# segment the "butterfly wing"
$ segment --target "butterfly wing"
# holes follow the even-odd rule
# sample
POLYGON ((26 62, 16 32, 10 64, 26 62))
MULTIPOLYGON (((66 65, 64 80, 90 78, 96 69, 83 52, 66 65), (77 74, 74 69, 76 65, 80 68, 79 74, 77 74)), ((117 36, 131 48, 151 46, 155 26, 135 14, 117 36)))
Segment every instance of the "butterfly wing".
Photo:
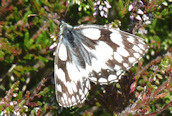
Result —
POLYGON ((131 67, 141 59, 149 47, 144 43, 143 39, 139 37, 122 31, 116 30, 112 28, 106 28, 102 26, 92 25, 82 25, 74 28, 77 34, 78 32, 81 37, 80 38, 82 42, 81 45, 89 54, 90 64, 87 64, 85 69, 88 73, 89 78, 92 82, 102 84, 108 84, 113 82, 117 82, 119 81, 123 73, 131 67))
MULTIPOLYGON (((67 45, 66 40, 73 41, 69 39, 73 39, 69 33, 69 37, 68 37, 61 35, 59 39, 59 42, 57 48, 55 52, 54 73, 55 83, 56 94, 56 98, 60 106, 65 107, 70 107, 75 105, 82 104, 85 100, 89 92, 90 86, 90 81, 86 78, 85 78, 84 74, 80 73, 75 63, 77 63, 76 60, 79 60, 79 54, 75 54, 76 53, 80 53, 76 49, 74 54, 73 51, 74 52, 71 47, 71 45, 67 45)), ((77 48, 73 46, 73 49, 77 48)), ((65 31, 64 32, 65 34, 65 31)))

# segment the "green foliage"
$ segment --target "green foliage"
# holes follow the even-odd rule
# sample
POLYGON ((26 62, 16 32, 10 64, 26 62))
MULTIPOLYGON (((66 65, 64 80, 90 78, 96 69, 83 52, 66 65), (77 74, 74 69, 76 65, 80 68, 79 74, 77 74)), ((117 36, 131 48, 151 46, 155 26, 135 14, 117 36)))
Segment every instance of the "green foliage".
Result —
POLYGON ((0 4, 1 5, 0 12, 0 115, 44 115, 48 114, 55 115, 68 115, 72 116, 81 115, 86 116, 99 115, 103 116, 125 114, 132 115, 132 111, 137 110, 136 114, 154 114, 171 115, 172 113, 172 95, 171 91, 172 81, 172 29, 172 4, 170 0, 163 0, 159 1, 153 0, 151 1, 145 0, 143 7, 140 7, 137 0, 132 1, 128 0, 109 0, 110 6, 107 19, 99 13, 93 17, 95 0, 85 0, 81 1, 75 0, 70 0, 67 2, 64 0, 54 0, 50 1, 44 0, 38 0, 6 1, 2 0, 0 4), (113 83, 108 86, 98 86, 93 84, 88 98, 84 105, 80 107, 65 108, 61 108, 56 101, 54 86, 51 80, 53 80, 53 52, 49 52, 49 48, 53 42, 53 38, 50 38, 50 34, 59 34, 59 24, 54 22, 62 19, 72 25, 85 24, 108 24, 115 28, 117 27, 125 31, 136 33, 140 32, 140 30, 144 30, 139 33, 145 40, 150 47, 148 52, 143 59, 124 75, 119 83, 113 83), (131 15, 136 16, 141 14, 137 14, 137 9, 140 9, 148 16, 151 23, 147 24, 145 20, 130 19, 131 15), (134 10, 129 11, 129 5, 133 4, 135 2, 134 10), (133 110, 134 106, 134 102, 136 104, 137 108, 133 110), (128 108, 128 112, 124 109, 128 108), (158 55, 160 58, 156 59, 158 55), (139 99, 140 96, 143 99, 139 99))

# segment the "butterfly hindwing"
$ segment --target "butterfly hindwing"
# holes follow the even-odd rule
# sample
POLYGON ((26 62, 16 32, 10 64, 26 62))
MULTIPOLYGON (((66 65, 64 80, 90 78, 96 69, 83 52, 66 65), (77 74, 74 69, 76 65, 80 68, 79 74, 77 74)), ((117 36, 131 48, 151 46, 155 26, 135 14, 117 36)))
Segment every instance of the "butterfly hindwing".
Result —
POLYGON ((112 28, 107 28, 102 26, 92 25, 85 25, 87 26, 81 25, 82 26, 75 27, 74 26, 76 33, 79 33, 81 41, 82 41, 81 46, 82 46, 88 51, 90 56, 94 56, 90 58, 91 60, 91 65, 85 68, 87 69, 84 70, 87 70, 89 75, 89 79, 94 82, 96 83, 103 84, 108 84, 113 82, 117 82, 121 77, 122 74, 136 63, 138 62, 141 57, 143 57, 143 56, 148 48, 148 46, 144 43, 142 38, 122 31, 116 30, 112 28))

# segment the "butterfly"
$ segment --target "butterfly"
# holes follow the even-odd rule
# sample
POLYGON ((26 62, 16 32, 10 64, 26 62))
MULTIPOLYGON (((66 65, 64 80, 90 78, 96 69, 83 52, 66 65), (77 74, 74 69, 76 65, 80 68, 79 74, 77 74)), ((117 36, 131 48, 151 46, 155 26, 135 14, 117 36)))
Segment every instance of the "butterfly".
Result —
POLYGON ((54 72, 55 84, 56 98, 60 106, 65 107, 70 107, 78 105, 83 103, 86 99, 89 93, 90 87, 90 82, 97 84, 103 85, 107 85, 120 80, 122 75, 130 68, 141 59, 148 49, 148 46, 144 43, 143 39, 139 37, 132 34, 111 28, 106 27, 98 25, 86 25, 72 26, 62 21, 60 27, 60 32, 57 47, 54 53, 55 57, 54 66, 54 72))

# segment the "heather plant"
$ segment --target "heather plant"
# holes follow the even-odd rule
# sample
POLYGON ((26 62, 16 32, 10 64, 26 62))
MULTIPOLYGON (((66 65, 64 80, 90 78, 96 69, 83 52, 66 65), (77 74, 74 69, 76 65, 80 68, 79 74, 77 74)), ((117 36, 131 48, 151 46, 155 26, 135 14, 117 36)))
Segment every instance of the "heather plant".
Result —
POLYGON ((81 115, 85 116, 100 115, 104 116, 113 115, 131 115, 135 116, 148 115, 172 115, 172 30, 172 0, 94 0, 84 0, 80 1, 76 0, 70 0, 66 1, 62 0, 29 0, 1 0, 0 7, 0 115, 4 116, 13 115, 19 116, 30 115, 35 115, 39 116, 46 115, 60 115, 64 116, 69 115, 81 115), (57 41, 59 30, 59 22, 62 20, 72 25, 87 24, 99 24, 123 30, 139 36, 143 38, 149 46, 149 49, 144 58, 143 58, 129 70, 125 74, 118 83, 114 83, 105 86, 92 84, 89 96, 84 104, 78 107, 65 108, 59 107, 57 101, 56 102, 53 74, 54 66, 54 61, 53 50, 56 45, 55 41, 57 41), (53 34, 55 38, 51 38, 53 34))

